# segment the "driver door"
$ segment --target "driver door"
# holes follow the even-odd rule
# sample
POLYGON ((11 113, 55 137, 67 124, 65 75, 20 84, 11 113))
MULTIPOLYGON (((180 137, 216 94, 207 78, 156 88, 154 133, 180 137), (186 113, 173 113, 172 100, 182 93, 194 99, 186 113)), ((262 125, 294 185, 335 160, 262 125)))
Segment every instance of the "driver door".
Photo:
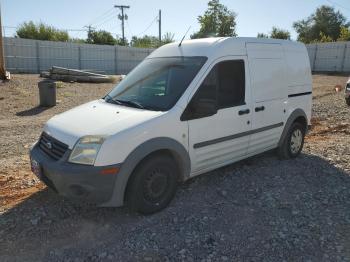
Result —
POLYGON ((246 57, 238 57, 226 57, 214 63, 190 102, 184 113, 184 115, 188 122, 189 132, 189 149, 192 167, 192 176, 202 173, 233 162, 243 158, 247 153, 250 136, 249 132, 251 129, 251 107, 249 82, 247 72, 247 62, 246 57), (213 105, 215 110, 211 109, 209 105, 213 105), (203 112, 195 112, 199 110, 203 112))

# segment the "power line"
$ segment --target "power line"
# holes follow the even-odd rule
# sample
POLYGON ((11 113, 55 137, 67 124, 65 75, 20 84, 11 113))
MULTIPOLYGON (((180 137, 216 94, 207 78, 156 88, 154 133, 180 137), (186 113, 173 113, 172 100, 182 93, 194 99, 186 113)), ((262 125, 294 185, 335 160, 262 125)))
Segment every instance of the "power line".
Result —
POLYGON ((105 12, 99 16, 91 20, 88 24, 92 25, 93 24, 97 23, 99 19, 100 20, 102 18, 103 18, 108 15, 109 15, 109 13, 113 10, 115 9, 113 7, 109 9, 105 12))
POLYGON ((111 14, 105 17, 105 19, 104 19, 98 23, 94 24, 95 27, 98 27, 108 22, 113 19, 114 19, 115 13, 111 13, 111 14))
POLYGON ((146 29, 141 32, 142 33, 137 34, 137 36, 139 36, 143 34, 147 31, 148 31, 151 26, 157 21, 158 17, 158 14, 152 21, 146 29))
MULTIPOLYGON (((56 30, 67 31, 87 31, 87 29, 58 29, 56 30)), ((3 28, 16 29, 20 28, 18 27, 20 26, 3 26, 3 28)))
POLYGON ((131 37, 130 38, 133 36, 133 33, 130 26, 128 22, 128 20, 126 20, 126 24, 130 32, 131 37))

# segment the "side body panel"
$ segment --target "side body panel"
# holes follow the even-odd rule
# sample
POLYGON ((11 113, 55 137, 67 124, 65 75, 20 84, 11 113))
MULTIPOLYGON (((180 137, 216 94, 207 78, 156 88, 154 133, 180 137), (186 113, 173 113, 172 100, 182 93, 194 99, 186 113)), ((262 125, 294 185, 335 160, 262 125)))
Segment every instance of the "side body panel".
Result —
POLYGON ((286 78, 288 94, 287 110, 288 116, 292 114, 296 109, 302 109, 305 113, 307 120, 309 126, 311 123, 312 99, 312 80, 310 64, 306 47, 301 44, 296 45, 289 45, 285 47, 286 66, 288 74, 287 74, 286 78))
POLYGON ((251 135, 248 153, 259 153, 277 147, 279 139, 283 130, 283 126, 286 117, 284 112, 284 108, 287 98, 287 90, 285 80, 286 73, 285 70, 285 61, 282 44, 275 43, 271 44, 261 43, 246 43, 249 62, 251 81, 253 106, 252 115, 252 130, 264 130, 251 135))

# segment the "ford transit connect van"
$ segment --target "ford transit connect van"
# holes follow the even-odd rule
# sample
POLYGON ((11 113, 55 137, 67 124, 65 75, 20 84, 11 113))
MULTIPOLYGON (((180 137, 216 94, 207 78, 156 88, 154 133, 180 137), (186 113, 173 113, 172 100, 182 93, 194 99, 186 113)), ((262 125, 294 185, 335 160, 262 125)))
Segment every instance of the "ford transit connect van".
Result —
POLYGON ((166 207, 173 197, 179 182, 257 154, 276 148, 281 158, 295 158, 301 151, 311 116, 312 86, 308 55, 304 44, 291 41, 249 38, 209 38, 168 44, 154 51, 103 98, 84 104, 51 118, 46 124, 39 140, 30 151, 32 171, 46 184, 61 195, 96 203, 102 206, 121 206, 126 204, 140 213, 152 213, 166 207))

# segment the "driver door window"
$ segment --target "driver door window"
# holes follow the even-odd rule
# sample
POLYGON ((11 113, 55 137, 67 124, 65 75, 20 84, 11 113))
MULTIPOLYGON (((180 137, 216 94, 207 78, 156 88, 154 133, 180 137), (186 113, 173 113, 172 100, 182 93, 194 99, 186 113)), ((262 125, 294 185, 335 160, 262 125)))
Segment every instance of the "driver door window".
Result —
POLYGON ((245 104, 245 69, 243 60, 229 60, 220 62, 214 66, 204 80, 192 99, 184 113, 181 119, 184 120, 191 120, 211 116, 218 110, 238 106, 245 104), (208 107, 214 107, 214 110, 208 110, 208 107))

